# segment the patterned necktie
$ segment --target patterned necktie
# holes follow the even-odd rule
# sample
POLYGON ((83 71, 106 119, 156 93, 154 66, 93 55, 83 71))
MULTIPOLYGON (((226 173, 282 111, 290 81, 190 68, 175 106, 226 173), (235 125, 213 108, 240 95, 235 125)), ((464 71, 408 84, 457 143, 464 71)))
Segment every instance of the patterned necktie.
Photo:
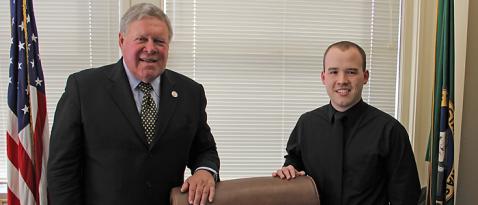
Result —
POLYGON ((157 112, 157 109, 154 101, 151 95, 151 91, 153 90, 151 84, 142 82, 139 84, 139 88, 144 94, 141 106, 141 119, 143 128, 144 128, 147 141, 148 144, 151 144, 152 141, 155 133, 155 124, 157 112))

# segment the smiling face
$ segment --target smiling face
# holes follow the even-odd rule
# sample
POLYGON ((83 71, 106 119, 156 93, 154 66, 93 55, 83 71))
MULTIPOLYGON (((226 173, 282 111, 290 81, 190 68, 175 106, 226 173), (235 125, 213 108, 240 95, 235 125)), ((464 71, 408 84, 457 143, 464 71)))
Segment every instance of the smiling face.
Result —
POLYGON ((120 32, 119 35, 119 43, 124 61, 131 72, 136 78, 144 82, 150 82, 158 76, 161 75, 165 68, 167 63, 169 48, 169 31, 166 23, 154 17, 145 17, 139 20, 133 21, 129 24, 126 33, 120 32))
POLYGON ((347 110, 360 101, 363 87, 368 81, 369 75, 368 71, 363 68, 362 56, 358 50, 353 47, 343 50, 341 48, 333 47, 332 46, 324 58, 324 70, 321 74, 322 81, 325 86, 333 107, 338 111, 342 112, 347 110))

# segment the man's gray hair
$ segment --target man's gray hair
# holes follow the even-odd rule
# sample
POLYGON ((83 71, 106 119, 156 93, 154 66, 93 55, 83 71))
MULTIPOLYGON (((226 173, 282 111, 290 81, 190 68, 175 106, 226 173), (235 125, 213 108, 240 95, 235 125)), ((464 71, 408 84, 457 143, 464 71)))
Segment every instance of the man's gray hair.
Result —
POLYGON ((153 4, 149 3, 140 3, 132 6, 128 9, 122 17, 121 19, 120 26, 120 32, 126 34, 130 23, 137 20, 140 20, 145 17, 153 17, 158 19, 162 21, 167 25, 169 33, 169 40, 171 40, 173 33, 170 21, 166 14, 158 7, 153 4))

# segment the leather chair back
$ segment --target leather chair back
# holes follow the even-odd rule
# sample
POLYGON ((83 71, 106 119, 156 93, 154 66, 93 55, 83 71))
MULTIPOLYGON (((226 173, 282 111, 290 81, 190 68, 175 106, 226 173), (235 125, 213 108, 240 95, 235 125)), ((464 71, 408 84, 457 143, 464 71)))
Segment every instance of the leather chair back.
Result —
MULTIPOLYGON (((212 205, 320 205, 318 192, 315 183, 311 177, 307 176, 301 176, 291 180, 284 180, 273 177, 255 177, 221 181, 216 184, 216 192, 213 203, 206 203, 212 205)), ((171 195, 170 199, 171 205, 188 205, 187 198, 187 193, 180 193, 180 187, 176 187, 171 190, 171 195)))

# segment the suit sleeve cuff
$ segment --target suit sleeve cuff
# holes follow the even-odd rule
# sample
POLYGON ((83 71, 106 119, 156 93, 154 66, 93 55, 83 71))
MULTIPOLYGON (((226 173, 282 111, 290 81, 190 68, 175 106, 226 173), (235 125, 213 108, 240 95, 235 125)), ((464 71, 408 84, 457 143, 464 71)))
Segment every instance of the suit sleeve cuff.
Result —
POLYGON ((213 177, 216 183, 218 180, 218 175, 217 171, 209 167, 198 167, 195 171, 195 172, 199 170, 205 170, 210 172, 213 177))

